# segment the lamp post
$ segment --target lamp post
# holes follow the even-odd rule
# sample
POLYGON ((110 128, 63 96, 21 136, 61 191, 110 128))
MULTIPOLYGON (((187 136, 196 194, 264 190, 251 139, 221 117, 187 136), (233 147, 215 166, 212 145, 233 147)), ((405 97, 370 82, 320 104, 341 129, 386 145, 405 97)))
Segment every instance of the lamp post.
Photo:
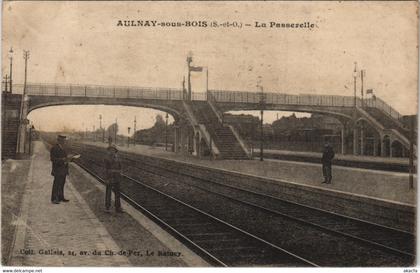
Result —
POLYGON ((167 131, 168 123, 168 113, 166 113, 166 117, 164 118, 166 118, 165 127, 165 151, 167 151, 168 145, 168 135, 167 131))
MULTIPOLYGON (((13 58, 13 50, 11 47, 9 51, 10 68, 9 75, 10 75, 10 79, 9 92, 12 93, 12 88, 13 90, 12 84, 13 80, 12 82, 12 74, 13 58)), ((6 91, 7 93, 7 89, 6 87, 6 91)))

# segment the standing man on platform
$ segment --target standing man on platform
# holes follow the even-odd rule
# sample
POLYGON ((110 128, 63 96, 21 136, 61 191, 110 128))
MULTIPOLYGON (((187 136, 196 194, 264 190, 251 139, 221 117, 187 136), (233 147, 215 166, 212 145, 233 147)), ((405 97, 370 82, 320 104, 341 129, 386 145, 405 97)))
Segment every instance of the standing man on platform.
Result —
POLYGON ((116 212, 122 213, 124 212, 121 207, 120 196, 120 185, 122 165, 117 153, 119 152, 117 148, 113 143, 107 148, 108 154, 104 161, 105 168, 106 172, 106 177, 107 179, 106 184, 105 205, 107 213, 110 211, 111 203, 111 190, 114 191, 115 199, 115 208, 116 212))
POLYGON ((57 138, 57 143, 51 148, 50 153, 50 159, 52 162, 52 170, 51 174, 54 178, 52 190, 51 201, 54 204, 58 204, 62 201, 63 202, 68 202, 69 200, 64 198, 64 188, 66 176, 68 175, 68 164, 69 160, 67 156, 67 152, 65 151, 64 147, 66 136, 58 135, 57 138))
POLYGON ((322 167, 324 179, 323 183, 331 184, 332 176, 332 161, 335 155, 333 149, 329 143, 327 142, 324 147, 324 149, 322 157, 322 167))

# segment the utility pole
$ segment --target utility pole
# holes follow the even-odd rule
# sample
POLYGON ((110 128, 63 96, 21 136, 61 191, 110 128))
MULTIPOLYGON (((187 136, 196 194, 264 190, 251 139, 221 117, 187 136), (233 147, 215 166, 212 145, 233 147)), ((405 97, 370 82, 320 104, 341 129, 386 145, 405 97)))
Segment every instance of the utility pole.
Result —
POLYGON ((410 137, 409 156, 409 187, 410 189, 414 189, 414 182, 413 175, 415 166, 414 165, 414 136, 415 118, 417 116, 411 116, 410 119, 410 133, 409 137, 410 137))
POLYGON ((23 97, 26 93, 27 77, 27 64, 30 54, 29 50, 24 50, 23 53, 23 57, 25 61, 25 67, 24 82, 23 97))
POLYGON ((134 129, 133 136, 134 140, 133 138, 134 145, 136 145, 136 125, 137 121, 136 120, 136 115, 134 118, 134 129))
POLYGON ((264 159, 264 153, 263 151, 264 147, 264 141, 263 122, 263 118, 265 105, 265 101, 264 97, 263 88, 264 87, 260 86, 261 90, 260 104, 261 109, 260 112, 261 117, 260 118, 260 161, 263 161, 264 159))
POLYGON ((364 106, 364 90, 363 86, 364 82, 365 70, 361 69, 361 93, 362 109, 364 106))
MULTIPOLYGON (((13 81, 12 78, 12 74, 13 68, 12 70, 13 62, 13 51, 12 46, 9 51, 10 67, 9 76, 10 74, 10 79, 9 92, 12 93, 12 89, 13 89, 12 85, 13 81)), ((6 87, 6 91, 7 93, 7 89, 6 87)))
POLYGON ((115 121, 114 132, 114 136, 115 140, 114 142, 116 146, 117 144, 117 133, 118 121, 116 117, 115 121))
POLYGON ((22 137, 24 141, 25 140, 26 128, 26 124, 25 126, 26 120, 26 113, 24 113, 24 107, 26 91, 27 79, 27 64, 29 57, 29 51, 24 49, 23 53, 23 57, 25 61, 25 62, 24 85, 23 90, 20 109, 20 121, 18 134, 17 145, 17 152, 18 154, 24 152, 25 147, 25 143, 23 143, 23 151, 21 151, 21 145, 22 137))
POLYGON ((185 86, 185 76, 183 77, 182 86, 182 90, 183 100, 186 100, 187 96, 185 86))
POLYGON ((95 125, 93 125, 92 138, 95 143, 96 141, 96 134, 95 125))
POLYGON ((208 101, 208 90, 209 92, 208 87, 208 79, 209 81, 208 76, 209 78, 208 73, 208 67, 206 67, 206 98, 208 101))
POLYGON ((357 104, 356 90, 356 86, 357 70, 357 62, 353 63, 355 64, 353 76, 354 78, 354 108, 356 108, 357 104))
POLYGON ((168 123, 168 113, 166 113, 166 117, 165 130, 165 151, 167 151, 168 145, 168 135, 167 131, 168 123))
POLYGON ((102 134, 102 142, 105 143, 105 131, 102 127, 102 116, 100 113, 99 118, 100 125, 99 123, 100 130, 102 134))

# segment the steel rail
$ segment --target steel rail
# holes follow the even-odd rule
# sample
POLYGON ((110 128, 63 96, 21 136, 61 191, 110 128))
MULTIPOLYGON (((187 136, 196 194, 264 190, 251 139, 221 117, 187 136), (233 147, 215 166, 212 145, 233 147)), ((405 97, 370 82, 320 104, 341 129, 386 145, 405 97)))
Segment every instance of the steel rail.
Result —
MULTIPOLYGON (((177 181, 181 183, 190 185, 205 191, 211 193, 224 197, 236 202, 245 204, 265 211, 277 215, 302 223, 315 227, 321 230, 330 232, 342 236, 347 237, 365 244, 373 245, 378 248, 397 254, 400 254, 411 258, 415 258, 415 254, 401 250, 366 239, 347 233, 329 228, 306 220, 283 213, 279 211, 275 210, 242 200, 237 199, 225 194, 213 191, 198 185, 191 185, 191 184, 178 179, 177 181)), ((156 168, 169 172, 199 180, 212 183, 222 187, 225 187, 255 195, 259 197, 274 199, 277 201, 285 202, 294 205, 303 207, 314 210, 320 211, 323 213, 331 213, 325 211, 283 200, 274 196, 263 194, 253 191, 217 182, 187 174, 181 174, 172 170, 144 162, 142 162, 143 165, 147 165, 156 168)), ((404 231, 398 230, 368 222, 369 221, 361 221, 358 219, 349 218, 349 219, 376 226, 386 229, 394 230, 398 232, 403 232, 412 236, 412 234, 404 231)), ((138 169, 164 177, 174 179, 173 177, 168 177, 163 175, 162 172, 152 172, 150 169, 140 168, 136 166, 138 169)), ((343 216, 334 214, 336 216, 345 218, 348 218, 343 216)))
MULTIPOLYGON (((282 248, 261 238, 218 218, 215 216, 203 211, 157 189, 143 183, 127 175, 123 174, 123 176, 131 181, 136 183, 157 193, 170 199, 199 213, 235 230, 252 238, 262 243, 288 255, 310 266, 319 267, 319 265, 282 248)), ((145 211, 149 214, 160 223, 171 230, 178 236, 185 240, 200 252, 204 254, 216 263, 223 266, 228 266, 201 247, 196 244, 191 240, 178 231, 163 220, 158 217, 148 210, 133 200, 125 194, 121 193, 126 200, 132 201, 135 206, 145 211)), ((103 179, 81 163, 80 162, 76 162, 79 166, 92 175, 102 183, 104 183, 103 179)))

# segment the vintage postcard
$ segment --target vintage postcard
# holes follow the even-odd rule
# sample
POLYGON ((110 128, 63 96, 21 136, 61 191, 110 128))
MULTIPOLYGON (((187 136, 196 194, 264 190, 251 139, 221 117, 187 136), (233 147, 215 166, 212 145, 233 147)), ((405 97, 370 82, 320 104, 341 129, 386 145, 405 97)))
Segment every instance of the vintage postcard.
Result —
POLYGON ((39 272, 48 267, 253 267, 301 268, 324 267, 397 268, 416 273, 418 60, 418 1, 224 1, 3 1, 2 6, 2 111, 1 229, 2 266, 12 272, 28 266, 39 272))

